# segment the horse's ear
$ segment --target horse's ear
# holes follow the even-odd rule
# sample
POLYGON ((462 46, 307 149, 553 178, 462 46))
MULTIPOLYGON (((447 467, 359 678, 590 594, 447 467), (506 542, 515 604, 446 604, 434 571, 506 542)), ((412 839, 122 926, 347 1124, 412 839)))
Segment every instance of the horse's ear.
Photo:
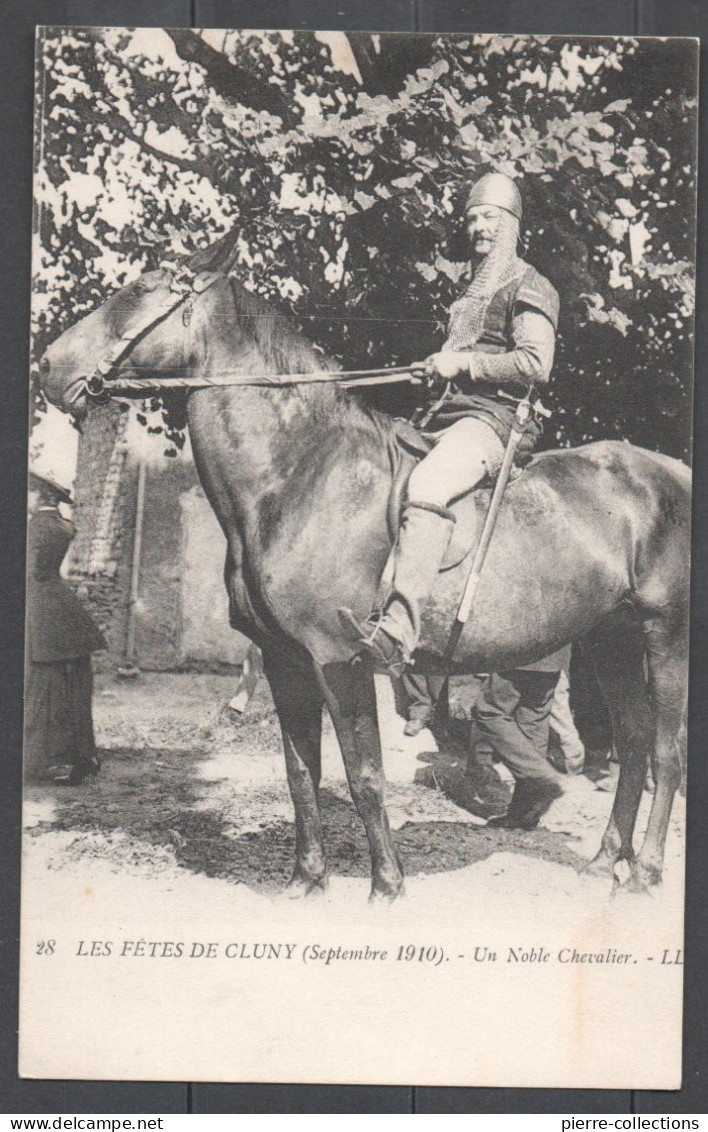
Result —
POLYGON ((188 261, 189 268, 196 273, 205 272, 216 272, 226 270, 239 234, 238 229, 234 228, 206 248, 200 249, 191 256, 188 261))
POLYGON ((161 273, 165 271, 175 271, 174 265, 166 261, 162 261, 159 268, 144 274, 132 285, 133 291, 137 294, 145 294, 150 293, 156 290, 160 284, 162 277, 161 273))

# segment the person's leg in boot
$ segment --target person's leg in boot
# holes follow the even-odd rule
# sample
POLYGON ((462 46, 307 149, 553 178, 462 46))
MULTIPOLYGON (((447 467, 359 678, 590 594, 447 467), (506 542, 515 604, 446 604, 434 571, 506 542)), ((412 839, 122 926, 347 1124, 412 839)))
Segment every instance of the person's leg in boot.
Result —
POLYGON ((500 816, 506 814, 509 806, 508 787, 496 769, 494 763, 497 756, 488 739, 482 735, 476 722, 476 707, 484 693, 489 679, 487 673, 465 677, 465 686, 464 693, 469 714, 468 750, 466 760, 465 775, 473 784, 476 793, 485 804, 488 810, 488 816, 500 816))
POLYGON ((570 707, 570 687, 567 674, 561 670, 555 691, 552 704, 550 721, 551 731, 556 735, 561 748, 566 772, 569 775, 580 775, 584 769, 585 755, 585 749, 576 727, 570 707))
POLYGON ((418 644, 422 614, 428 602, 452 534, 455 516, 448 508, 448 503, 476 487, 488 473, 498 468, 504 446, 488 424, 473 418, 467 418, 454 423, 442 436, 431 453, 413 469, 408 486, 409 501, 405 504, 395 551, 392 588, 382 616, 372 615, 366 623, 359 623, 350 609, 340 609, 339 614, 345 632, 397 677, 404 672, 418 644))
POLYGON ((403 732, 406 736, 415 737, 434 722, 436 710, 446 677, 429 676, 411 671, 404 674, 402 678, 402 683, 407 702, 406 714, 408 719, 403 732))
POLYGON ((522 828, 530 829, 535 828, 552 803, 564 793, 564 778, 552 766, 548 759, 551 717, 559 675, 559 671, 517 670, 512 676, 521 694, 515 716, 518 727, 538 756, 538 773, 529 775, 525 780, 523 806, 521 818, 522 828))
POLYGON ((421 501, 411 500, 405 504, 394 556, 394 568, 392 588, 381 617, 359 625, 349 610, 340 610, 340 618, 345 627, 356 631, 361 644, 394 675, 400 676, 404 673, 418 644, 422 614, 427 603, 451 538, 455 517, 446 507, 421 501))
POLYGON ((432 722, 434 710, 434 704, 428 686, 428 678, 424 675, 412 672, 403 674, 402 682, 407 700, 407 722, 404 729, 404 734, 409 737, 416 736, 432 722))
POLYGON ((489 822, 504 828, 534 828, 551 803, 562 793, 561 778, 548 763, 547 752, 550 714, 557 673, 516 671, 491 675, 476 710, 475 721, 479 730, 517 780, 508 813, 489 822))

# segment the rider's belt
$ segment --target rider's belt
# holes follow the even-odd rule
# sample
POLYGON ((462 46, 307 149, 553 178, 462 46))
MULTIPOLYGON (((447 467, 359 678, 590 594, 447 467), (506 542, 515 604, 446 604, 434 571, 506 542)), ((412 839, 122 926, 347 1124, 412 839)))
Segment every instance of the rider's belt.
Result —
MULTIPOLYGON (((506 447, 515 417, 515 406, 512 401, 500 402, 490 397, 477 394, 467 394, 454 392, 447 399, 434 420, 426 431, 436 435, 450 427, 459 420, 469 417, 476 417, 488 423, 506 447)), ((520 457, 531 454, 543 431, 539 418, 533 414, 526 426, 517 451, 520 457)))

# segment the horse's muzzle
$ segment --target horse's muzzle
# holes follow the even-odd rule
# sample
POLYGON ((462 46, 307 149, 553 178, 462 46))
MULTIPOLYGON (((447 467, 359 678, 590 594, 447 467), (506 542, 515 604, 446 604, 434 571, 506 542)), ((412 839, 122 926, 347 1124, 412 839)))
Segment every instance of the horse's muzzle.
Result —
POLYGON ((88 414, 89 398, 85 391, 81 391, 69 401, 63 401, 60 407, 62 411, 68 414, 78 423, 82 422, 88 414))
POLYGON ((69 414, 77 421, 83 420, 87 413, 89 398, 87 383, 83 377, 72 381, 62 392, 58 405, 62 412, 69 414))

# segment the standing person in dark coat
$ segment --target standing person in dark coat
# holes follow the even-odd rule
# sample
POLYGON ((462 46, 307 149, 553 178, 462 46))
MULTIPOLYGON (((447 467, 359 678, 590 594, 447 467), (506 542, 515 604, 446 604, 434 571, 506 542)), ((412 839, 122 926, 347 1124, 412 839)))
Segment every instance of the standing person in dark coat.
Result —
POLYGON ((33 499, 33 509, 28 528, 27 628, 26 642, 27 656, 25 725, 25 759, 28 773, 44 777, 53 768, 65 767, 55 774, 55 780, 77 785, 99 770, 92 719, 92 697, 93 683, 91 654, 106 647, 102 636, 68 585, 60 576, 60 567, 75 533, 74 525, 59 513, 59 504, 72 502, 69 492, 49 478, 30 473, 30 489, 33 499))

